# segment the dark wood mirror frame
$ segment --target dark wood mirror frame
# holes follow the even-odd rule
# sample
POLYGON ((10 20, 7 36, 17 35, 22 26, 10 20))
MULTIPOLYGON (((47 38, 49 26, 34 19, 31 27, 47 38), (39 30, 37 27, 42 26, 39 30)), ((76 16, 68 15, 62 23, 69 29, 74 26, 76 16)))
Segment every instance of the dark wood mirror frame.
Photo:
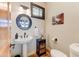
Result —
POLYGON ((41 19, 43 19, 44 21, 45 17, 45 8, 38 5, 32 2, 31 3, 31 17, 41 19), (33 6, 38 7, 36 8, 42 9, 42 16, 35 16, 33 13, 33 6))

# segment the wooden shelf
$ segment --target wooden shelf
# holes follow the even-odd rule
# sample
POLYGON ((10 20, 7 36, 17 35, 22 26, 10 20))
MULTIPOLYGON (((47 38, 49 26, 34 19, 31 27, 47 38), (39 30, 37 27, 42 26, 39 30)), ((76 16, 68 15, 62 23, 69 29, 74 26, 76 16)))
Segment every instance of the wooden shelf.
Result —
POLYGON ((45 39, 41 40, 43 39, 37 39, 36 44, 36 48, 37 46, 36 51, 36 52, 38 56, 43 56, 41 55, 46 54, 46 40, 45 39))

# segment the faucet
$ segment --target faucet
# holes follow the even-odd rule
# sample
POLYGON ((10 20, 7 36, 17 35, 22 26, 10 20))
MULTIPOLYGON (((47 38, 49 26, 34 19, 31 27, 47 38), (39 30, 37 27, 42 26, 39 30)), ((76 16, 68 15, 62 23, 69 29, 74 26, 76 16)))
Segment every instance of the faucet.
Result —
POLYGON ((26 33, 24 33, 24 39, 26 37, 26 33))
POLYGON ((28 34, 27 36, 25 32, 24 34, 24 38, 27 38, 28 36, 28 34))

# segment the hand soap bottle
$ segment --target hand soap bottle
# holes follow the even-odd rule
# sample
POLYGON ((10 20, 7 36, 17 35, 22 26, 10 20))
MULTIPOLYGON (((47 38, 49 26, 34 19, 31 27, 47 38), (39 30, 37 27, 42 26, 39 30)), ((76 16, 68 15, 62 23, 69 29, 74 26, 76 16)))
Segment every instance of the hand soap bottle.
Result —
POLYGON ((15 39, 18 39, 18 33, 15 34, 15 39))

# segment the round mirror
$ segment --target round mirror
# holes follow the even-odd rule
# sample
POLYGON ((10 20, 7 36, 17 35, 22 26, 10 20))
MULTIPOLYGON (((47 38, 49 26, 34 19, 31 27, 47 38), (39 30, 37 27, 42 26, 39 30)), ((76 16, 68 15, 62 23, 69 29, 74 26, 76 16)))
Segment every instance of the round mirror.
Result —
POLYGON ((18 15, 16 19, 16 23, 19 28, 23 30, 27 30, 31 27, 32 23, 32 21, 30 17, 28 15, 24 14, 19 14, 21 15, 18 15))

